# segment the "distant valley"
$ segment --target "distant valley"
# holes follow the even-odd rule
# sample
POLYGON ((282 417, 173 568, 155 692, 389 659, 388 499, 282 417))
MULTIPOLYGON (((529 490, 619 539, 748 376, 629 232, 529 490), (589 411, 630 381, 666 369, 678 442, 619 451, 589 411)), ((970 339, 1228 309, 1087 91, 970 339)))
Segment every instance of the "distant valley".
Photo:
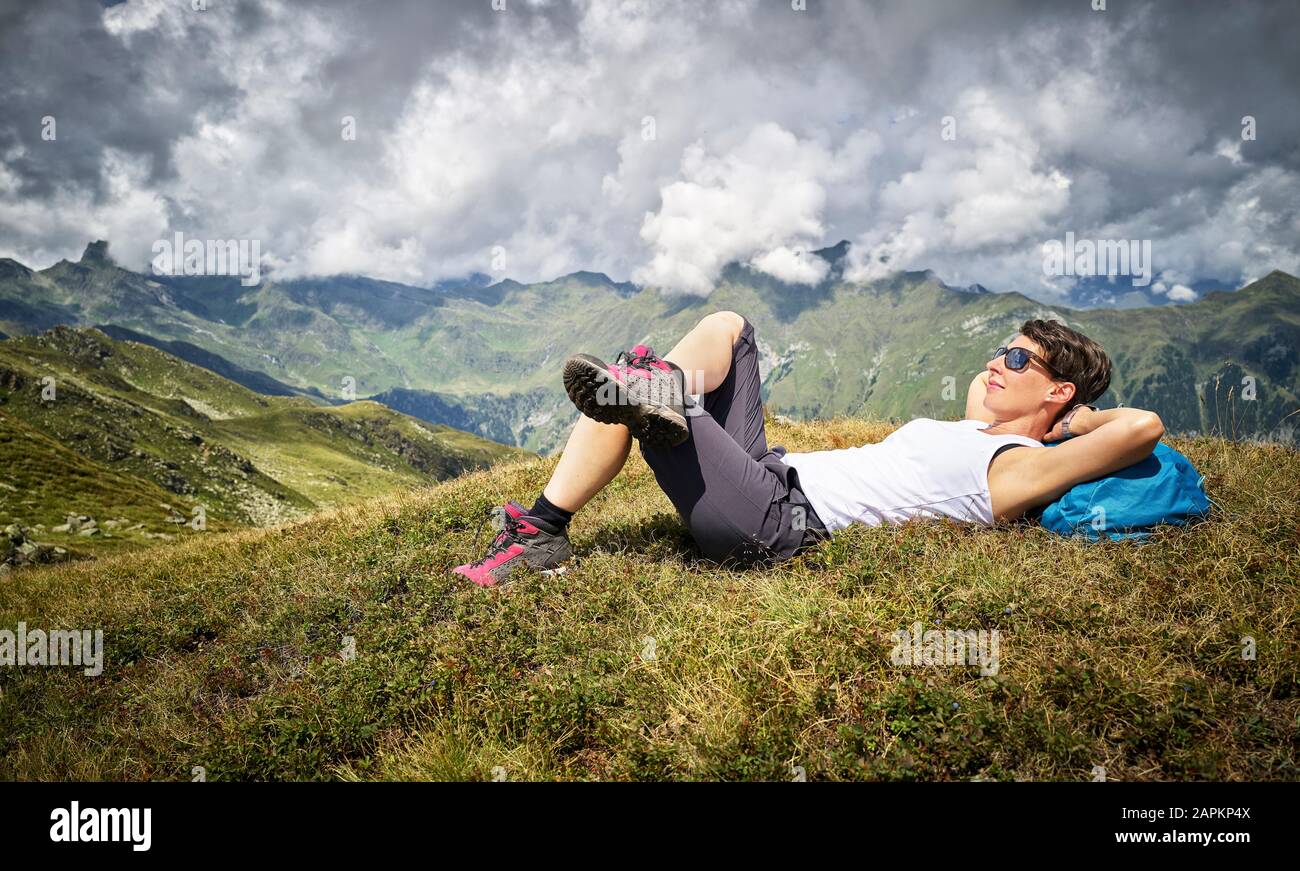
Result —
POLYGON ((272 525, 383 493, 446 479, 500 460, 529 454, 451 428, 420 421, 368 400, 326 407, 302 397, 265 396, 144 344, 115 340, 97 330, 57 327, 39 336, 13 338, 0 342, 0 526, 27 527, 31 533, 11 532, 10 538, 60 544, 82 551, 108 551, 215 530, 272 525))

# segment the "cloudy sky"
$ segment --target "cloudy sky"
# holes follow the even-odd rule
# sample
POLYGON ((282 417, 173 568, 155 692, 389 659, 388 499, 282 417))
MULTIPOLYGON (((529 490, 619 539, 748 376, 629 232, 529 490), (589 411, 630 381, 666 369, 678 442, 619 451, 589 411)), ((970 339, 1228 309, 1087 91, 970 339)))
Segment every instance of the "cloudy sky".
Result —
POLYGON ((282 277, 351 272, 422 285, 475 271, 532 282, 583 269, 694 293, 707 293, 724 263, 738 259, 791 282, 822 277, 805 252, 847 238, 854 243, 850 277, 866 279, 896 268, 934 268, 945 281, 1054 297, 1074 280, 1044 275, 1044 241, 1065 237, 1151 240, 1156 292, 1187 301, 1197 281, 1236 285, 1278 268, 1300 275, 1300 11, 1293 0, 948 2, 799 0, 384 0, 125 0, 0 0, 0 253, 39 268, 79 254, 89 239, 107 238, 119 263, 145 271, 154 241, 180 231, 190 238, 259 239, 266 265, 282 277))

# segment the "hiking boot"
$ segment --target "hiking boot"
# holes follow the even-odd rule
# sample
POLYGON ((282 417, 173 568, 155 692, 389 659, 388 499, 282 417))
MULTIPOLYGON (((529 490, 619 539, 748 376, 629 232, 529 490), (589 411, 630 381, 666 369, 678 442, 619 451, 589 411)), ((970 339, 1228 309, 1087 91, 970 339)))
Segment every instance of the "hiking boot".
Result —
POLYGON ((508 583, 513 573, 521 567, 530 566, 547 575, 564 573, 566 566, 561 564, 572 558, 573 554, 566 530, 552 533, 534 524, 526 513, 527 508, 512 499, 504 505, 504 527, 497 535, 486 555, 475 561, 453 568, 452 572, 462 575, 482 587, 492 587, 508 583))
POLYGON ((686 417, 685 375, 679 366, 656 356, 652 348, 640 344, 628 351, 621 351, 614 364, 610 365, 591 355, 577 354, 566 359, 563 378, 567 394, 581 412, 599 422, 625 424, 643 446, 670 447, 682 444, 690 435, 686 417))

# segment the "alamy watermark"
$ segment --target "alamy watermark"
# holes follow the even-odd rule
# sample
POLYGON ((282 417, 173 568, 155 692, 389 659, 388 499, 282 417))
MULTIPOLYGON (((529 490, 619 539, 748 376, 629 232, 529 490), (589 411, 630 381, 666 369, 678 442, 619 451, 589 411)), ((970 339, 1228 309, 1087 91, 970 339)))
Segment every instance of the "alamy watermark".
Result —
MULTIPOLYGON (((677 405, 686 405, 686 414, 693 416, 703 413, 700 407, 702 394, 691 394, 686 389, 686 371, 668 373, 663 377, 643 377, 639 375, 632 375, 623 381, 612 378, 603 382, 596 390, 595 398, 598 405, 605 406, 645 404, 660 406, 677 405), (688 395, 692 401, 688 406, 685 401, 688 395)), ((704 370, 696 370, 693 375, 692 383, 698 385, 704 383, 704 370)))
POLYGON ((241 276, 241 286, 250 287, 260 284, 260 240, 238 239, 215 240, 187 239, 178 230, 172 239, 159 239, 153 243, 152 250, 154 257, 151 264, 154 275, 187 276, 241 276))
POLYGON ((1050 240, 1043 244, 1043 270, 1045 275, 1055 277, 1066 276, 1127 275, 1133 277, 1132 284, 1137 287, 1146 287, 1152 283, 1152 240, 1076 239, 1074 232, 1066 232, 1064 241, 1050 240))
POLYGON ((68 808, 56 808, 50 812, 50 840, 57 843, 96 842, 125 842, 131 844, 134 852, 147 852, 151 846, 151 808, 82 808, 79 802, 73 800, 68 808))
POLYGON ((891 662, 896 666, 942 666, 963 665, 978 666, 982 676, 994 676, 998 673, 1000 660, 1000 636, 998 630, 936 630, 926 630, 919 620, 910 629, 899 629, 890 636, 895 645, 891 653, 891 662))
POLYGON ((55 630, 28 629, 26 623, 19 621, 16 633, 8 629, 0 629, 0 666, 83 666, 86 676, 98 676, 103 671, 103 630, 55 630))

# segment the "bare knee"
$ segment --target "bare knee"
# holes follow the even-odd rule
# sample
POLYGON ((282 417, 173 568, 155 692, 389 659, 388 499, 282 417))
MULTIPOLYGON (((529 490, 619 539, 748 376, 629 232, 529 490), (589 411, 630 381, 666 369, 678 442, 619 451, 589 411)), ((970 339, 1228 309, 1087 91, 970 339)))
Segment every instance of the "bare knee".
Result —
POLYGON ((721 310, 712 313, 702 318, 701 323, 708 322, 715 323, 727 330, 733 344, 739 337, 744 328, 745 320, 740 314, 729 310, 721 310))

